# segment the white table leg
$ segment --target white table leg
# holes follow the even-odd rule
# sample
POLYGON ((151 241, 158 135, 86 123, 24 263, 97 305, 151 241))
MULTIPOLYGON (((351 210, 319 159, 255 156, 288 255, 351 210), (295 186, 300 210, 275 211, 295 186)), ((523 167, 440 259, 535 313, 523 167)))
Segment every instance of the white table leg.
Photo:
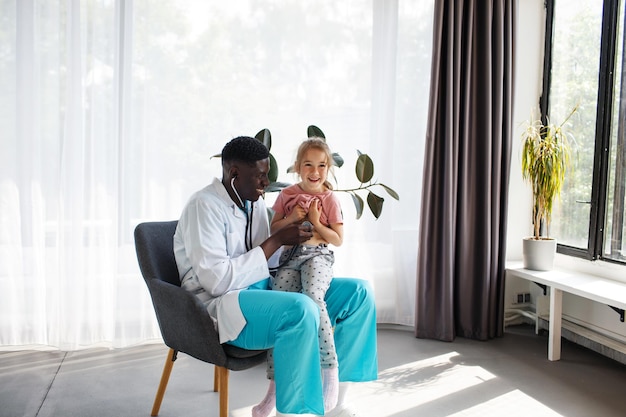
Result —
POLYGON ((549 361, 555 361, 560 360, 561 352, 561 336, 562 314, 562 291, 551 287, 550 292, 550 311, 549 334, 548 357, 549 361))

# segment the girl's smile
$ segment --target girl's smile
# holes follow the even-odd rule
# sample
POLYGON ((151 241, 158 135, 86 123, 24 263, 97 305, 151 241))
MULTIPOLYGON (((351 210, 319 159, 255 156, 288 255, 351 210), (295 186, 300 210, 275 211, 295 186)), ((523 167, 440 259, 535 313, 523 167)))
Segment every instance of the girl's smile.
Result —
POLYGON ((302 180, 301 186, 304 191, 311 193, 320 193, 326 191, 326 188, 324 184, 326 181, 329 168, 329 164, 327 160, 327 156, 325 152, 319 149, 308 149, 305 153, 299 166, 298 172, 302 180))

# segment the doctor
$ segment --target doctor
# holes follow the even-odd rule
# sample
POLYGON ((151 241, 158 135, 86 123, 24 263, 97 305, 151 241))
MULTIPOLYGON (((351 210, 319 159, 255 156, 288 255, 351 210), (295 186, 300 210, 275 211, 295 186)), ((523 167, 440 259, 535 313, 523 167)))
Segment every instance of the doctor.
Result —
POLYGON ((326 295, 328 311, 333 325, 339 366, 339 381, 322 381, 318 340, 319 310, 315 303, 304 294, 268 290, 270 272, 267 261, 282 245, 295 245, 307 240, 313 235, 309 227, 296 224, 287 225, 270 236, 268 212, 262 197, 269 182, 269 150, 259 141, 250 137, 237 137, 226 144, 222 151, 222 179, 217 179, 191 196, 183 210, 174 237, 174 250, 182 287, 194 293, 206 306, 217 327, 221 342, 247 349, 274 349, 275 379, 271 381, 265 398, 253 408, 253 417, 268 417, 275 406, 278 416, 305 415, 323 415, 335 417, 358 416, 346 403, 347 383, 369 381, 377 379, 376 315, 372 289, 366 281, 348 278, 334 278, 326 295))

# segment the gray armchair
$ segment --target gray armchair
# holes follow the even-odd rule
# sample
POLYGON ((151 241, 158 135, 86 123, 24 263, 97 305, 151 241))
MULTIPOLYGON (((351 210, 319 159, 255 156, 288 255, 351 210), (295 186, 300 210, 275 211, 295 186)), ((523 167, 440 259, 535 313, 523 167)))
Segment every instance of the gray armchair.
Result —
POLYGON ((253 351, 241 349, 233 346, 220 344, 214 325, 204 306, 195 295, 181 288, 173 250, 173 237, 178 221, 140 223, 134 231, 136 251, 141 272, 148 287, 164 342, 170 348, 154 402, 151 416, 157 416, 172 368, 178 352, 183 352, 195 358, 215 365, 214 382, 214 391, 219 393, 220 417, 228 417, 228 380, 229 370, 244 370, 266 361, 266 351, 253 351))

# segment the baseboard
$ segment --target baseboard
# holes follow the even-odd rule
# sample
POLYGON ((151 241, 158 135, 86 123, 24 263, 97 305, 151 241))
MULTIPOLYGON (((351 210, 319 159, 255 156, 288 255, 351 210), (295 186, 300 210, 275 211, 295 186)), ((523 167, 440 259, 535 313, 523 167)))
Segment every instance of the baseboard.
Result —
POLYGON ((397 330, 410 332, 414 332, 414 326, 404 325, 400 324, 386 323, 377 323, 377 329, 388 330, 397 330))

